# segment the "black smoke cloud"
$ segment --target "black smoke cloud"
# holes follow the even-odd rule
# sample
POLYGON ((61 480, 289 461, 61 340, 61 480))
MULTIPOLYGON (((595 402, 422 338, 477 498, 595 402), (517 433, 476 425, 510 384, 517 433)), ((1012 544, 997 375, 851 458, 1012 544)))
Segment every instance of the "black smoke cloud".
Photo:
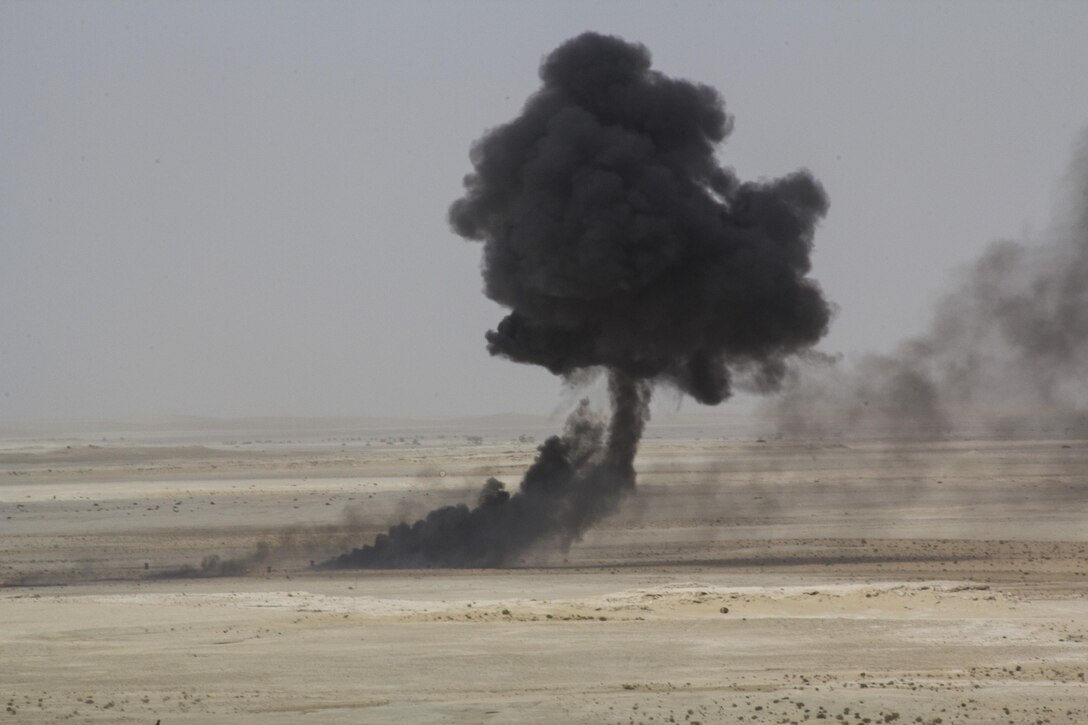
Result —
POLYGON ((616 38, 587 32, 560 45, 540 65, 541 86, 515 119, 486 133, 470 150, 474 171, 464 179, 465 193, 450 209, 450 224, 461 237, 482 242, 485 294, 512 311, 486 336, 489 352, 567 376, 599 366, 609 371, 612 417, 606 429, 589 423, 584 409, 573 414, 565 434, 548 440, 513 496, 498 481, 488 481, 477 505, 438 509, 417 523, 396 526, 378 540, 333 562, 338 566, 493 565, 505 563, 535 543, 551 538, 566 546, 635 488, 634 460, 655 381, 674 385, 706 405, 725 401, 737 373, 767 389, 782 379, 787 357, 814 344, 826 332, 831 312, 816 283, 808 277, 814 228, 829 208, 823 188, 804 170, 780 179, 743 183, 716 159, 716 148, 732 131, 732 120, 717 92, 708 86, 670 78, 652 69, 648 49, 616 38))
POLYGON ((993 243, 973 265, 959 273, 956 286, 938 302, 930 326, 923 334, 902 342, 890 355, 867 355, 852 365, 830 358, 803 367, 769 409, 781 432, 788 435, 886 435, 922 438, 975 433, 1007 435, 1064 435, 1088 432, 1088 133, 1084 134, 1065 181, 1064 197, 1058 200, 1056 215, 1040 244, 1005 240, 993 243))
POLYGON ((489 351, 516 361, 542 365, 557 375, 592 366, 605 366, 635 378, 668 380, 703 403, 717 404, 730 395, 730 368, 755 369, 775 380, 785 356, 817 342, 829 324, 829 306, 808 274, 814 227, 829 205, 821 186, 806 171, 768 182, 742 183, 716 160, 715 149, 730 134, 733 124, 718 93, 710 87, 667 77, 651 68, 647 48, 589 32, 565 43, 544 60, 540 73, 543 84, 516 119, 487 133, 471 150, 475 172, 465 178, 466 195, 450 209, 451 224, 459 235, 484 242, 485 293, 513 311, 487 336, 489 351))

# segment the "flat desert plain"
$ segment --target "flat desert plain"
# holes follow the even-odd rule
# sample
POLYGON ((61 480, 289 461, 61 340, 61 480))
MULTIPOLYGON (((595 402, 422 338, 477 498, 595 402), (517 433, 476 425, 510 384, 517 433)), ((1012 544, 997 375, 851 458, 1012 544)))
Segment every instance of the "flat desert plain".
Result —
POLYGON ((638 457, 639 493, 567 552, 539 550, 500 570, 327 571, 311 564, 371 540, 385 526, 444 504, 471 501, 489 475, 515 485, 546 431, 493 422, 489 427, 351 428, 266 433, 128 431, 58 436, 7 430, 0 456, 0 722, 145 723, 803 723, 1087 723, 1088 717, 1088 442, 1083 440, 767 441, 652 423, 638 457))

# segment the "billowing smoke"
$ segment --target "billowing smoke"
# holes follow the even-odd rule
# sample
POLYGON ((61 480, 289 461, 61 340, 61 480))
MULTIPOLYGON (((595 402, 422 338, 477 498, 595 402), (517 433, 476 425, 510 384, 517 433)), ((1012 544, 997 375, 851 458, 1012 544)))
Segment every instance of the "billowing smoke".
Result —
POLYGON ((1065 196, 1058 202, 1056 216, 1041 242, 998 241, 957 278, 957 285, 937 305, 931 325, 925 333, 902 343, 891 355, 868 355, 852 366, 831 357, 804 366, 770 410, 783 433, 790 435, 880 435, 932 437, 955 433, 982 432, 1005 435, 1067 435, 1088 430, 1088 202, 1088 138, 1086 134, 1065 181, 1065 196))
POLYGON ((474 171, 465 178, 465 195, 450 207, 450 225, 462 237, 483 242, 485 294, 512 311, 486 336, 489 352, 568 376, 590 367, 608 370, 613 415, 607 426, 592 421, 584 407, 573 414, 563 435, 548 439, 513 495, 498 480, 487 481, 476 507, 442 507, 416 523, 396 525, 376 542, 332 561, 338 566, 501 565, 538 543, 571 544, 596 520, 612 511, 635 486, 634 458, 647 414, 651 385, 668 383, 708 405, 727 399, 735 374, 764 389, 776 387, 785 373, 785 358, 814 344, 827 331, 829 307, 816 283, 808 277, 814 228, 829 206, 823 188, 803 170, 777 180, 742 183, 715 158, 716 148, 732 131, 732 121, 715 89, 652 71, 648 49, 616 38, 588 32, 566 42, 545 58, 540 69, 542 85, 515 119, 486 133, 470 150, 474 171))
POLYGON ((487 133, 471 150, 475 172, 465 179, 466 193, 450 210, 451 225, 463 237, 484 241, 485 293, 513 311, 486 337, 491 352, 562 374, 587 366, 604 366, 636 378, 669 380, 704 404, 718 404, 730 394, 729 365, 754 369, 773 380, 782 373, 782 356, 815 343, 826 331, 830 311, 816 284, 807 278, 814 225, 827 212, 827 196, 805 171, 765 183, 741 183, 715 157, 715 146, 728 136, 733 124, 718 93, 710 87, 669 78, 651 69, 648 50, 611 37, 587 33, 561 45, 541 66, 542 88, 528 100, 520 117, 487 133))

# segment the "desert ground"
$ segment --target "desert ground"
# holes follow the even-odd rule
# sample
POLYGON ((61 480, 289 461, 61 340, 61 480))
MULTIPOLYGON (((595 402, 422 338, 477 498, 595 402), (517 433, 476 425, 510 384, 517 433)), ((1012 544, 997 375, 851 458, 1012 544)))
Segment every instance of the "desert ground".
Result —
POLYGON ((496 418, 451 423, 278 425, 264 429, 164 428, 0 429, 0 722, 143 723, 801 723, 1088 723, 1088 441, 1039 436, 1029 440, 950 439, 937 441, 767 440, 709 426, 651 424, 637 461, 640 492, 569 551, 539 550, 501 570, 327 571, 311 564, 371 540, 384 527, 449 502, 471 502, 489 475, 514 484, 554 422, 496 418))

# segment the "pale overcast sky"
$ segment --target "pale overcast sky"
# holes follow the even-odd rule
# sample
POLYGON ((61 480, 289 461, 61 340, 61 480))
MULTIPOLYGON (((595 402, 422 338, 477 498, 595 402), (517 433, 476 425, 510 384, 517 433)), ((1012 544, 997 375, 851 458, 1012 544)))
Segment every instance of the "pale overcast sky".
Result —
POLYGON ((562 386, 546 371, 488 357, 482 336, 504 313, 481 294, 480 247, 451 233, 446 208, 459 196, 470 145, 486 128, 510 120, 537 85, 537 63, 559 43, 588 29, 647 44, 659 71, 716 86, 737 123, 720 156, 744 178, 779 175, 806 166, 827 187, 832 208, 817 237, 814 275, 840 309, 822 349, 852 354, 887 348, 925 325, 930 304, 956 270, 995 238, 1029 236, 1045 227, 1056 187, 1088 116, 1088 2, 651 3, 647 2, 50 2, 5 0, 0 15, 0 420, 188 415, 437 415, 553 411, 562 386))

